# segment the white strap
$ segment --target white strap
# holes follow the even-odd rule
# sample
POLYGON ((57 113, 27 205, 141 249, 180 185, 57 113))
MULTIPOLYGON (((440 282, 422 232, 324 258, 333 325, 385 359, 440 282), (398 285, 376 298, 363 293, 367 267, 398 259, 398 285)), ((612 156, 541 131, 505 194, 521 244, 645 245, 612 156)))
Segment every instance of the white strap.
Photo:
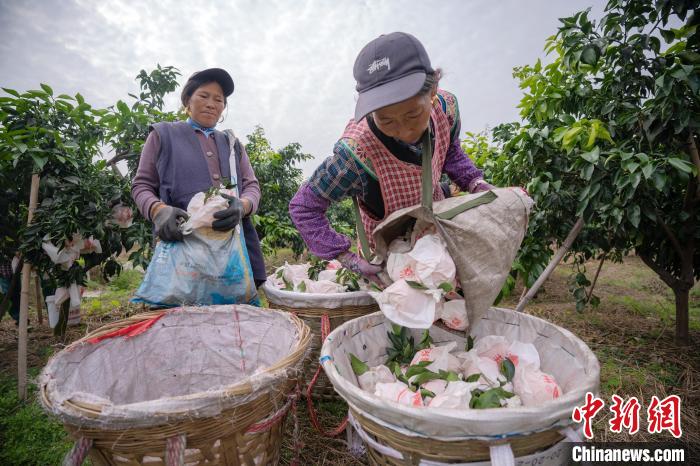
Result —
POLYGON ((237 162, 235 150, 235 145, 236 137, 232 129, 226 129, 224 132, 227 134, 229 142, 230 153, 229 160, 230 175, 231 183, 235 184, 236 188, 237 196, 240 197, 240 188, 237 181, 237 162))
POLYGON ((347 449, 353 457, 358 458, 362 457, 366 453, 366 449, 362 441, 360 435, 356 431, 351 424, 347 424, 346 429, 347 449))
POLYGON ((570 426, 567 427, 558 431, 566 437, 565 441, 570 442, 579 443, 584 441, 579 431, 575 430, 570 426))
POLYGON ((491 445, 490 448, 490 454, 491 464, 494 466, 515 466, 515 460, 513 452, 510 444, 506 443, 505 444, 491 445))
POLYGON ((378 452, 386 456, 396 459, 403 460, 403 455, 398 451, 390 447, 383 445, 379 443, 375 440, 370 437, 355 420, 350 412, 348 414, 348 422, 352 425, 359 436, 370 446, 378 452))

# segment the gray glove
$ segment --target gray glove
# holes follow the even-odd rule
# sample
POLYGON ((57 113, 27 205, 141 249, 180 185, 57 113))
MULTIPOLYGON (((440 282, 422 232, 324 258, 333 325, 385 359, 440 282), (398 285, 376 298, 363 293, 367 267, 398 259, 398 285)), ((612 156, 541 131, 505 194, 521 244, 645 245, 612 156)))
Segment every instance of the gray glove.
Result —
POLYGON ((221 194, 221 196, 229 201, 229 208, 214 213, 213 215, 216 220, 212 224, 212 229, 219 231, 227 231, 236 227, 241 220, 244 210, 243 205, 239 198, 225 194, 221 194))
POLYGON ((164 241, 170 242, 183 240, 183 236, 179 226, 181 222, 179 219, 187 220, 188 216, 187 212, 178 208, 170 206, 166 206, 159 209, 153 219, 157 235, 164 241))

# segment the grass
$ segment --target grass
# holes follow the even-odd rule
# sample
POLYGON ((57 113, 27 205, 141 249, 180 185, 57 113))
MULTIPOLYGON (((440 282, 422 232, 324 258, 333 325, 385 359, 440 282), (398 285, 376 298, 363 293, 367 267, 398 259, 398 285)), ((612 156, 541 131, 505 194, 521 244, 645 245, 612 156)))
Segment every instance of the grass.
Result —
MULTIPOLYGON (((20 402, 17 395, 16 379, 5 377, 0 377, 0 446, 0 464, 9 465, 54 465, 61 464, 63 457, 69 450, 72 444, 66 437, 65 431, 60 423, 45 415, 36 398, 36 387, 33 383, 29 385, 29 400, 20 402)), ((32 373, 37 374, 36 367, 32 373)))
MULTIPOLYGON (((645 410, 652 395, 662 398, 673 393, 682 397, 682 424, 685 440, 700 442, 700 376, 700 354, 695 349, 700 338, 700 285, 691 290, 690 311, 691 347, 679 347, 674 342, 675 311, 672 292, 636 258, 630 256, 624 264, 605 264, 595 292, 601 297, 600 307, 578 312, 568 291, 569 264, 560 266, 546 284, 544 289, 526 308, 525 312, 544 318, 571 331, 584 341, 597 355, 601 368, 601 395, 607 406, 595 419, 594 434, 597 441, 667 441, 672 438, 666 433, 651 435, 646 432, 645 411, 640 415, 641 431, 633 436, 610 433, 607 424, 612 393, 626 398, 636 395, 645 410)), ((4 319, 0 327, 0 465, 58 465, 71 444, 59 423, 46 415, 36 401, 35 387, 30 385, 30 400, 22 403, 17 399, 15 378, 16 346, 14 323, 4 319)), ((29 349, 30 373, 35 376, 51 355, 92 329, 140 310, 127 302, 142 279, 141 272, 126 269, 120 277, 107 284, 90 283, 89 290, 102 292, 98 297, 84 299, 84 307, 88 312, 82 327, 71 327, 65 341, 54 337, 47 329, 32 322, 35 328, 30 334, 29 349)), ((311 425, 305 403, 298 404, 298 431, 304 446, 300 452, 300 463, 337 466, 366 464, 366 459, 353 457, 347 451, 343 436, 333 439, 320 436, 311 425)), ((321 424, 327 428, 335 427, 346 414, 343 402, 316 402, 321 424)), ((290 464, 296 455, 293 440, 294 418, 288 415, 283 440, 281 464, 290 464)), ((290 251, 283 250, 267 261, 269 269, 286 261, 297 262, 290 251)), ((523 289, 516 289, 503 307, 514 307, 523 289)), ((587 266, 592 274, 597 264, 592 263, 587 266)))

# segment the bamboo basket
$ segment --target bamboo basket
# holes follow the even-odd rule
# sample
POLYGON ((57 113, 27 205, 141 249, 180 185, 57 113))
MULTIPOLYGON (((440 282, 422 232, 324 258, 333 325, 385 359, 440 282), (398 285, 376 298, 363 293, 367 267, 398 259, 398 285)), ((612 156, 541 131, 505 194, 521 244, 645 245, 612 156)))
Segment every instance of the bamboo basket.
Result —
MULTIPOLYGON (((290 410, 295 412, 299 375, 311 337, 308 326, 294 315, 242 305, 227 305, 148 312, 104 326, 72 344, 52 358, 42 372, 40 384, 40 399, 45 409, 59 418, 76 443, 63 464, 79 465, 87 454, 95 465, 265 465, 278 463, 285 419, 290 410), (71 365, 71 358, 85 356, 81 361, 86 365, 98 360, 99 352, 108 350, 110 345, 120 348, 137 347, 170 328, 193 334, 190 346, 200 347, 205 340, 211 357, 234 362, 238 366, 231 373, 234 380, 230 383, 190 392, 175 383, 165 388, 166 393, 173 385, 177 393, 155 399, 119 405, 103 399, 105 394, 87 396, 79 391, 66 395, 60 385, 74 382, 60 371, 71 365), (256 365, 265 359, 265 352, 275 349, 279 350, 273 360, 264 365, 256 365), (211 333, 220 335, 221 346, 211 341, 211 333), (128 333, 128 338, 121 338, 120 334, 128 333), (207 338, 198 341, 197 334, 207 338)), ((145 379, 134 384, 134 390, 150 390, 142 387, 151 379, 159 383, 168 366, 179 363, 156 357, 168 354, 168 349, 149 348, 156 356, 144 363, 145 371, 135 372, 125 367, 126 375, 138 374, 145 379)), ((191 370, 192 384, 196 386, 198 377, 206 377, 207 368, 184 362, 189 346, 179 340, 173 344, 181 347, 183 353, 174 355, 187 370, 191 370)), ((221 365, 212 368, 211 372, 221 372, 221 365)))
MULTIPOLYGON (((378 397, 359 388, 349 360, 351 352, 372 367, 386 361, 387 332, 391 323, 380 313, 365 316, 344 324, 330 333, 322 348, 321 355, 323 366, 336 390, 348 403, 350 410, 350 424, 366 446, 370 463, 376 465, 392 465, 419 464, 436 466, 445 464, 490 462, 495 465, 522 464, 525 457, 534 464, 561 465, 568 459, 563 441, 582 441, 577 425, 570 418, 574 407, 584 404, 587 392, 597 393, 599 386, 599 364, 593 352, 582 341, 566 330, 536 317, 500 308, 491 308, 486 316, 473 327, 472 336, 501 335, 509 339, 532 343, 539 351, 543 369, 556 378, 563 392, 560 397, 541 406, 487 409, 457 409, 412 407, 378 397)), ((434 326, 429 330, 434 342, 438 346, 454 341, 463 346, 465 339, 434 326)), ((419 332, 414 330, 413 338, 419 338, 419 332)))
MULTIPOLYGON (((310 346, 309 356, 304 363, 304 380, 303 393, 307 393, 308 383, 318 371, 320 350, 323 343, 322 320, 324 315, 328 317, 331 331, 347 321, 379 311, 379 307, 370 295, 363 291, 322 295, 286 291, 277 289, 265 282, 262 288, 269 302, 269 307, 295 314, 305 322, 311 330, 313 336, 310 346)), ((320 371, 313 390, 313 397, 328 401, 341 399, 335 391, 324 371, 320 371)))

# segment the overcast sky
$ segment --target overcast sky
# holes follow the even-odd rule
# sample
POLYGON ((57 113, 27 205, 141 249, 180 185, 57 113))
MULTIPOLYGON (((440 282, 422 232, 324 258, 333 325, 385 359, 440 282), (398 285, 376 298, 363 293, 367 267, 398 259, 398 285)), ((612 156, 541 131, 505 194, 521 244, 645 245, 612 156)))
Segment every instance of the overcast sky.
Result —
MULTIPOLYGON (((456 94, 460 103, 463 131, 480 131, 486 127, 518 118, 517 107, 521 93, 511 74, 514 66, 532 63, 543 54, 544 39, 556 32, 559 18, 592 6, 594 19, 600 16, 605 2, 598 0, 464 0, 460 1, 328 0, 129 1, 125 0, 0 0, 0 86, 23 90, 38 88, 39 83, 50 83, 56 93, 81 94, 95 107, 106 107, 138 90, 134 78, 141 69, 151 70, 156 64, 177 66, 182 72, 181 84, 193 72, 210 67, 223 67, 232 74, 236 87, 220 130, 231 127, 240 137, 249 133, 260 123, 275 148, 295 141, 316 158, 303 166, 306 175, 329 153, 353 112, 356 97, 351 69, 357 54, 364 44, 381 34, 400 30, 414 34, 425 45, 434 67, 444 68, 444 78, 440 86, 456 94)), ((177 109, 179 90, 167 99, 167 110, 177 109)))

